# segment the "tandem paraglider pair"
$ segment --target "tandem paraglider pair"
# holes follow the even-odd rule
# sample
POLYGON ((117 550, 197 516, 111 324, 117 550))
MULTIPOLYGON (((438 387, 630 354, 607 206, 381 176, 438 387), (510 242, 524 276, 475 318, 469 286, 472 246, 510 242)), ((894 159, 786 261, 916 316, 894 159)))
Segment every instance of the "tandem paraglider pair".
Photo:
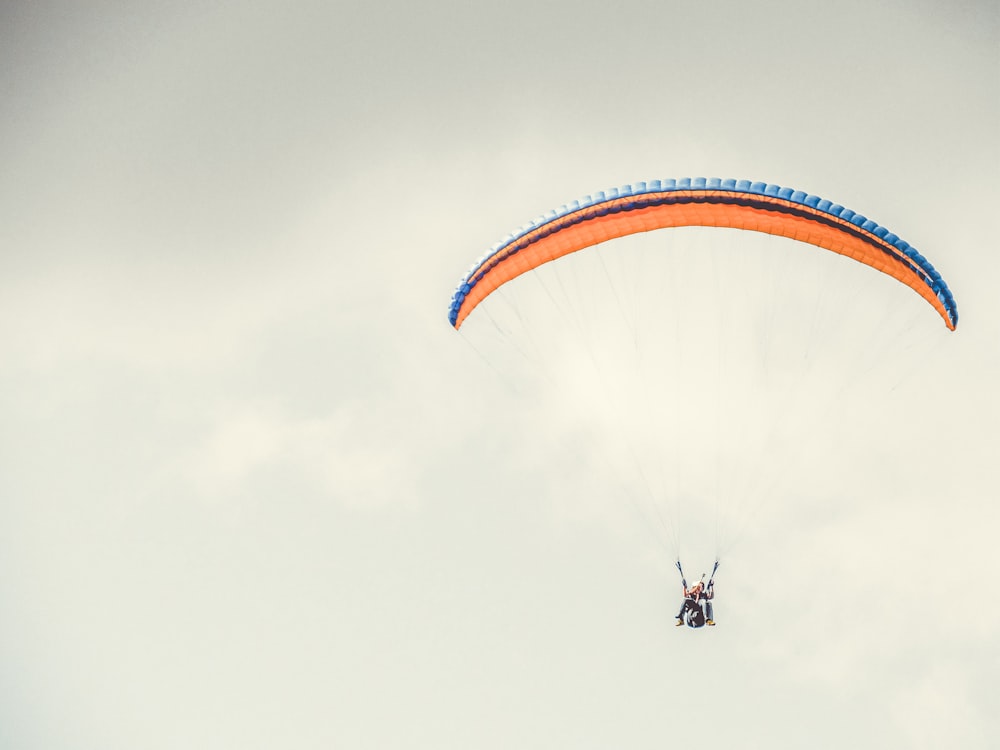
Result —
POLYGON ((714 577, 719 565, 718 559, 715 563, 707 585, 704 582, 704 577, 689 587, 685 578, 679 559, 676 564, 681 576, 684 600, 676 616, 676 626, 688 625, 693 628, 699 628, 706 625, 715 626, 713 606, 714 592, 714 577))

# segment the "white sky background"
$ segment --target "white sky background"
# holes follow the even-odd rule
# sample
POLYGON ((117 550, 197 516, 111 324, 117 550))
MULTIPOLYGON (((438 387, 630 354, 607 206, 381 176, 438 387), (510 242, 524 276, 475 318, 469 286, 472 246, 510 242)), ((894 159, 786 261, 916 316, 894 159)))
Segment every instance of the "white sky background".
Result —
POLYGON ((247 3, 7 3, 0 19, 0 743, 13 748, 654 748, 708 735, 716 747, 993 747, 1000 736, 992 695, 1000 663, 998 452, 1000 337, 995 220, 997 206, 1000 14, 992 2, 823 3, 417 4, 247 3), (520 402, 446 323, 445 308, 459 276, 493 241, 533 216, 591 191, 638 180, 701 175, 759 179, 807 190, 847 205, 899 233, 935 262, 957 296, 962 322, 951 336, 927 307, 916 318, 930 329, 934 352, 892 397, 860 396, 833 434, 809 436, 813 461, 791 473, 799 501, 770 503, 722 569, 715 631, 675 631, 676 575, 633 509, 564 450, 576 423, 560 405, 520 402))

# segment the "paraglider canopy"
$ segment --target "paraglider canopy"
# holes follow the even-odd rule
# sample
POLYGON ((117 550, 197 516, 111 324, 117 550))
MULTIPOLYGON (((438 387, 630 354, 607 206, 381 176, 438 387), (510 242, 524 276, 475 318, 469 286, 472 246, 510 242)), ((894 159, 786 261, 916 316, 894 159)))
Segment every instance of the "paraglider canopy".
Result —
POLYGON ((938 313, 952 331, 958 322, 957 305, 947 285, 931 264, 909 244, 871 220, 844 207, 807 193, 762 182, 712 178, 646 181, 589 196, 552 211, 505 238, 470 269, 457 288, 449 310, 449 321, 457 329, 476 306, 500 286, 524 273, 564 255, 626 235, 671 227, 700 226, 735 228, 787 237, 853 258, 892 277, 918 292, 938 313))

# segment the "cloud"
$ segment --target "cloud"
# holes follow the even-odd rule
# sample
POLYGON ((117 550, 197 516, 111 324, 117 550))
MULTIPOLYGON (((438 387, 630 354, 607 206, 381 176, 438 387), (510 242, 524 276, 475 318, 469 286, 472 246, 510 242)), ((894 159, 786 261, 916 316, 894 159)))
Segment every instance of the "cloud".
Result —
POLYGON ((917 671, 917 676, 904 684, 889 702, 889 710, 900 735, 907 738, 909 747, 931 749, 957 745, 976 747, 985 747, 991 733, 990 724, 995 731, 996 720, 981 712, 982 701, 977 696, 986 686, 973 684, 967 670, 957 661, 936 658, 932 653, 927 655, 927 669, 917 671))

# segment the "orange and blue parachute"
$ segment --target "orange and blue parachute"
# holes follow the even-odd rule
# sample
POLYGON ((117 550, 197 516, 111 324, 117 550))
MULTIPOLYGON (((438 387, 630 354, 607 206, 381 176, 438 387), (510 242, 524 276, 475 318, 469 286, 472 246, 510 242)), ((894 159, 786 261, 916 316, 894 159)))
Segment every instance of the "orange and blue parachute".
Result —
POLYGON ((454 294, 449 311, 449 321, 457 330, 475 307, 501 285, 541 265, 568 254, 619 237, 663 228, 694 226, 734 228, 787 237, 853 258, 894 278, 913 289, 937 311, 949 329, 954 330, 958 321, 957 307, 951 291, 931 263, 906 242, 873 221, 842 206, 803 192, 762 182, 712 178, 689 178, 641 182, 588 196, 546 214, 501 241, 466 274, 454 294))

